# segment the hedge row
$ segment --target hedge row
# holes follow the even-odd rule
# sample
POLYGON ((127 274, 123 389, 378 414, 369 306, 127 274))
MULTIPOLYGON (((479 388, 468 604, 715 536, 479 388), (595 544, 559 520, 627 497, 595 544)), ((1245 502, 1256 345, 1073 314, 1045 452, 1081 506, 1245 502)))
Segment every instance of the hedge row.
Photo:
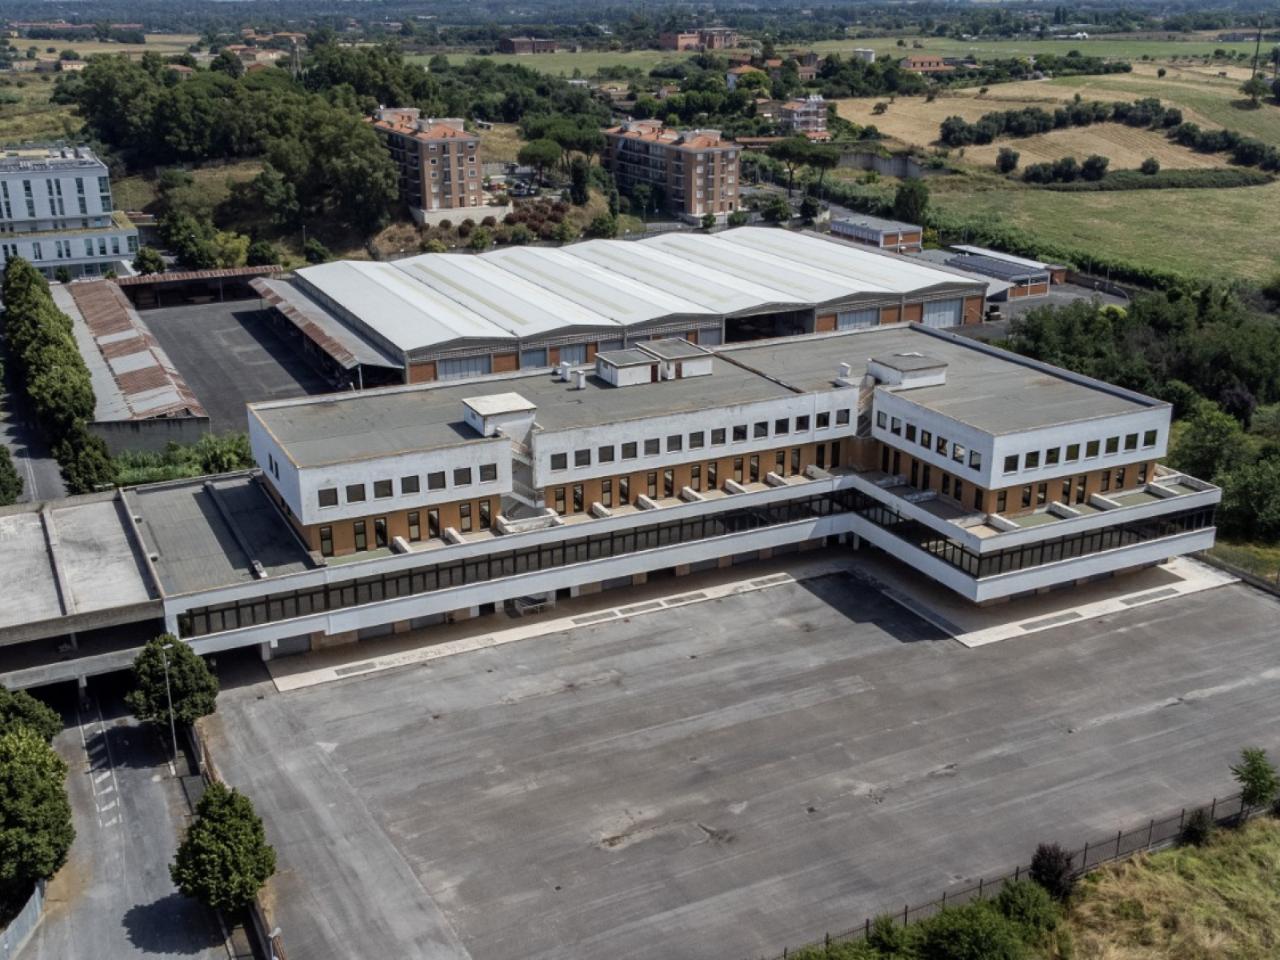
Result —
POLYGON ((6 264, 3 281, 4 331, 9 356, 62 471, 69 493, 84 493, 114 481, 114 469, 102 440, 88 433, 85 424, 94 416, 95 398, 89 373, 73 336, 71 320, 55 306, 44 277, 24 259, 12 258, 6 264))
POLYGON ((948 146, 957 147, 975 144, 987 144, 1000 137, 1019 137, 1045 133, 1055 129, 1086 126, 1098 123, 1115 122, 1135 127, 1156 128, 1172 128, 1182 124, 1181 110, 1164 106, 1156 98, 1144 98, 1131 102, 1079 101, 1050 112, 1037 107, 987 113, 973 124, 958 116, 947 117, 940 126, 940 141, 948 146))
POLYGON ((1137 170, 1120 170, 1109 172, 1102 180, 1044 184, 1042 188, 1062 192, 1083 192, 1164 189, 1229 188, 1263 185, 1274 181, 1274 176, 1262 171, 1244 168, 1224 169, 1183 169, 1161 170, 1154 174, 1144 174, 1137 170))

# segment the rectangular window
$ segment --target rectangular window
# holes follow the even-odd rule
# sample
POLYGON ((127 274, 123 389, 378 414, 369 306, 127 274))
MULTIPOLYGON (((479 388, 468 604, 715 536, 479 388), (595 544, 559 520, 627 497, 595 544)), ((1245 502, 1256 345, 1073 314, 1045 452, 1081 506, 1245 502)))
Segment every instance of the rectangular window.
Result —
POLYGON ((589 467, 591 464, 591 453, 590 449, 580 449, 574 451, 574 463, 575 467, 589 467))
POLYGON ((456 468, 453 472, 453 486, 464 486, 472 484, 472 470, 467 466, 462 468, 456 468))
POLYGON ((346 502, 350 503, 361 502, 365 501, 366 497, 365 484, 351 484, 346 486, 346 502))
POLYGON ((479 476, 480 482, 493 482, 497 480, 497 464, 482 464, 479 468, 479 476))
POLYGON ((318 504, 321 508, 336 506, 338 503, 338 494, 336 488, 323 488, 318 491, 318 504))
MULTIPOLYGON (((789 418, 776 419, 774 425, 774 435, 785 435, 789 433, 790 423, 789 418)), ((819 422, 819 426, 824 425, 819 422)))
POLYGON ((390 498, 393 494, 393 483, 389 478, 382 480, 376 480, 373 485, 374 495, 375 499, 390 498))
POLYGON ((890 432, 895 435, 901 435, 902 429, 902 424, 899 418, 893 417, 890 422, 890 432))
POLYGON ((717 462, 713 461, 707 464, 707 490, 718 490, 718 466, 717 462))
POLYGON ((1005 512, 1007 505, 1007 491, 1002 490, 997 493, 996 502, 996 512, 1001 513, 1005 512))
POLYGON ((744 473, 744 460, 741 456, 733 459, 733 481, 740 483, 743 481, 744 473))
POLYGON ((674 471, 670 468, 663 470, 663 496, 666 498, 674 497, 675 493, 674 471))
POLYGON ((554 471, 559 471, 567 469, 567 453, 553 453, 551 456, 551 469, 554 471))
POLYGON ((428 473, 427 477, 429 490, 437 490, 445 488, 445 473, 442 471, 428 473))
POLYGON ((1143 440, 1142 444, 1144 448, 1154 447, 1157 442, 1157 430, 1148 430, 1143 435, 1143 440))
POLYGON ((1116 470, 1115 475, 1115 485, 1117 490, 1121 490, 1124 489, 1126 481, 1126 469, 1122 467, 1116 470))
POLYGON ((323 526, 319 528, 320 551, 322 556, 329 557, 334 555, 332 531, 332 526, 323 526))
POLYGON ((602 446, 597 449, 597 463, 610 463, 615 461, 615 448, 612 444, 607 446, 602 446))
POLYGON ((374 523, 375 548, 385 548, 388 544, 388 533, 387 520, 384 516, 379 518, 375 518, 374 523))
POLYGON ((712 445, 724 445, 726 441, 726 429, 721 428, 711 430, 711 441, 712 445))
POLYGON ((952 447, 952 461, 963 464, 965 461, 967 449, 962 445, 956 442, 952 447))
POLYGON ((753 428, 753 439, 766 438, 769 434, 768 423, 767 421, 755 422, 753 428))
POLYGON ((954 482, 953 496, 957 501, 961 501, 963 497, 963 481, 957 477, 954 482))
POLYGON ((420 513, 417 511, 412 511, 407 514, 408 538, 409 542, 419 542, 421 538, 420 513))
POLYGON ((683 448, 683 435, 671 435, 666 438, 666 448, 667 452, 680 452, 683 448))
POLYGON ((1069 503, 1071 498, 1072 482, 1071 478, 1067 477, 1062 482, 1061 495, 1060 499, 1062 503, 1069 503))
POLYGON ((625 505, 630 503, 629 477, 625 476, 619 478, 618 482, 619 496, 619 500, 620 504, 625 505))
POLYGON ((801 473, 801 448, 792 448, 790 457, 791 471, 793 475, 801 473))
POLYGON ((1021 493, 1021 504, 1023 508, 1030 507, 1032 496, 1032 487, 1029 485, 1023 485, 1021 493))
POLYGON ((939 435, 936 440, 935 448, 935 452, 944 456, 947 454, 949 443, 945 437, 939 435))
POLYGON ((904 437, 907 442, 916 442, 917 438, 917 429, 915 425, 908 422, 905 427, 904 437))
POLYGON ((690 488, 699 493, 702 489, 701 482, 701 464, 693 464, 690 469, 690 488))
POLYGON ((622 457, 624 460, 631 459, 635 459, 637 456, 637 442, 628 442, 622 444, 622 457))
POLYGON ((601 482, 601 504, 606 508, 611 508, 613 505, 613 487, 611 479, 603 479, 601 482))
POLYGON ((689 449, 700 449, 704 447, 705 443, 705 433, 701 431, 689 433, 689 449))
POLYGON ((733 442, 744 442, 747 438, 747 427, 744 423, 743 425, 735 425, 733 428, 733 442))
POLYGON ((810 417, 807 415, 797 416, 795 422, 795 432, 800 433, 809 431, 810 427, 810 417))
POLYGON ((881 429, 887 428, 888 419, 887 414, 883 411, 878 411, 876 415, 876 426, 881 429))
POLYGON ((479 530, 490 530, 492 521, 491 514, 491 504, 488 499, 478 500, 479 530))
POLYGON ((1137 481, 1140 486, 1147 484, 1148 474, 1148 463, 1143 463, 1138 466, 1137 473, 1137 481))
POLYGON ((1106 492, 1110 490, 1111 474, 1109 470, 1105 470, 1100 473, 1100 489, 1102 492, 1106 492))
POLYGON ((363 551, 367 549, 367 542, 366 525, 365 521, 362 520, 353 522, 353 537, 356 551, 363 551))
POLYGON ((1100 442, 1096 440, 1086 442, 1086 458, 1093 458, 1099 455, 1100 442))
POLYGON ((1137 449, 1139 436, 1136 432, 1125 436, 1124 445, 1125 451, 1131 451, 1137 449))
POLYGON ((1040 451, 1033 451, 1027 453, 1025 456, 1025 468, 1029 470, 1040 468, 1040 451))
POLYGON ((557 487, 554 490, 553 502, 554 500, 554 509, 557 514, 562 515, 566 514, 566 492, 564 487, 557 487))
POLYGON ((471 532, 473 527, 472 505, 468 502, 464 502, 459 505, 460 532, 464 533, 471 532))
POLYGON ((758 455, 751 455, 749 463, 749 482, 756 483, 760 481, 760 459, 758 455))
POLYGON ((969 462, 968 464, 971 469, 980 470, 982 465, 980 452, 972 449, 969 453, 969 462))
POLYGON ((1114 454, 1119 452, 1119 446, 1120 438, 1118 436, 1107 438, 1105 448, 1105 454, 1114 454))
POLYGON ((816 414, 816 429, 825 429, 830 427, 830 416, 829 412, 824 412, 816 414))
POLYGON ((420 492, 420 478, 416 475, 402 477, 400 481, 401 494, 415 494, 420 492))
POLYGON ((649 498, 653 499, 657 497, 657 475, 656 471, 651 471, 646 474, 646 493, 649 498))
MULTIPOLYGON (((836 423, 838 426, 851 424, 851 413, 850 409, 841 409, 836 412, 836 423)), ((912 427, 912 435, 914 438, 914 427, 912 427)))
POLYGON ((428 537, 439 538, 441 531, 438 509, 432 509, 427 510, 428 528, 428 537))
POLYGON ((653 456, 660 454, 660 441, 656 438, 652 438, 644 440, 644 452, 645 456, 653 456))
POLYGON ((1058 464, 1060 460, 1061 449, 1055 447, 1045 451, 1045 459, 1044 461, 1046 466, 1053 466, 1058 464))
POLYGON ((1079 443, 1067 445, 1066 451, 1065 462, 1074 462, 1079 459, 1080 449, 1079 443))
POLYGON ((1037 497, 1036 499, 1037 505, 1044 505, 1047 500, 1047 482, 1042 482, 1037 485, 1037 497))
POLYGON ((786 476, 786 452, 783 450, 778 450, 775 455, 775 468, 774 472, 779 476, 786 476))
POLYGON ((585 504, 584 492, 584 488, 582 484, 574 484, 572 488, 572 496, 573 512, 578 513, 583 512, 585 504))
POLYGON ((930 431, 921 429, 919 444, 926 449, 930 449, 932 442, 932 435, 930 431))
POLYGON ((941 494, 949 496, 951 493, 951 476, 947 473, 943 472, 941 476, 941 494))

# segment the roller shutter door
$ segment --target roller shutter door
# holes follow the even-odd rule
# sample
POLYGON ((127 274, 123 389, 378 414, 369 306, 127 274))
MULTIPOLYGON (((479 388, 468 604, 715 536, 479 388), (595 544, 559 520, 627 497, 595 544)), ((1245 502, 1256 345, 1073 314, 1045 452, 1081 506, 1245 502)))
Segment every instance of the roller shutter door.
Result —
POLYGON ((540 348, 522 351, 520 358, 520 369, 547 367, 548 363, 548 352, 546 348, 540 348))
POLYGON ((566 362, 577 365, 586 363, 586 344, 571 344, 560 347, 559 356, 561 362, 566 362))
POLYGON ((487 356, 456 358, 437 361, 437 380, 450 380, 485 375, 491 373, 491 357, 487 356))
POLYGON ((880 308, 863 309, 844 311, 837 313, 837 330, 870 328, 879 325, 880 308))
POLYGON ((923 305, 922 323, 926 326, 936 328, 956 326, 962 324, 964 303, 962 298, 928 302, 923 305))

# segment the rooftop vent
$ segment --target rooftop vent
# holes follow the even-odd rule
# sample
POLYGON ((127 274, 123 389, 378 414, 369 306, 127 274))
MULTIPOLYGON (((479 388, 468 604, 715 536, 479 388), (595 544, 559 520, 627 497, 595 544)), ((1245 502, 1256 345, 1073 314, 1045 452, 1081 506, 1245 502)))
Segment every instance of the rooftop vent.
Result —
POLYGON ((866 371, 881 384, 901 390, 943 384, 946 380, 947 362, 914 351, 868 358, 866 371))
POLYGON ((625 386, 709 375, 713 372, 713 355, 708 351, 680 337, 641 342, 628 349, 599 353, 596 358, 597 377, 614 386, 625 386))
POLYGON ((529 424, 533 419, 537 406, 517 393, 510 392, 463 399, 464 418, 468 425, 485 437, 495 436, 501 431, 518 424, 529 424))

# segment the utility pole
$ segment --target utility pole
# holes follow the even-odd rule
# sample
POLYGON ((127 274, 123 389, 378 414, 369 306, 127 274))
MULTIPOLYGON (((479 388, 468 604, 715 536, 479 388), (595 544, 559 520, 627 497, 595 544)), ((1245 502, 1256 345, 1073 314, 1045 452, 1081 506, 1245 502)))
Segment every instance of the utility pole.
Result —
POLYGON ((1259 15, 1255 46, 1255 54, 1252 67, 1251 79, 1256 78, 1258 69, 1263 26, 1263 19, 1261 14, 1259 15))
POLYGON ((176 776, 176 727, 172 702, 167 653, 167 648, 162 645, 161 649, 164 668, 166 687, 166 693, 171 731, 171 738, 173 754, 172 765, 176 776))

